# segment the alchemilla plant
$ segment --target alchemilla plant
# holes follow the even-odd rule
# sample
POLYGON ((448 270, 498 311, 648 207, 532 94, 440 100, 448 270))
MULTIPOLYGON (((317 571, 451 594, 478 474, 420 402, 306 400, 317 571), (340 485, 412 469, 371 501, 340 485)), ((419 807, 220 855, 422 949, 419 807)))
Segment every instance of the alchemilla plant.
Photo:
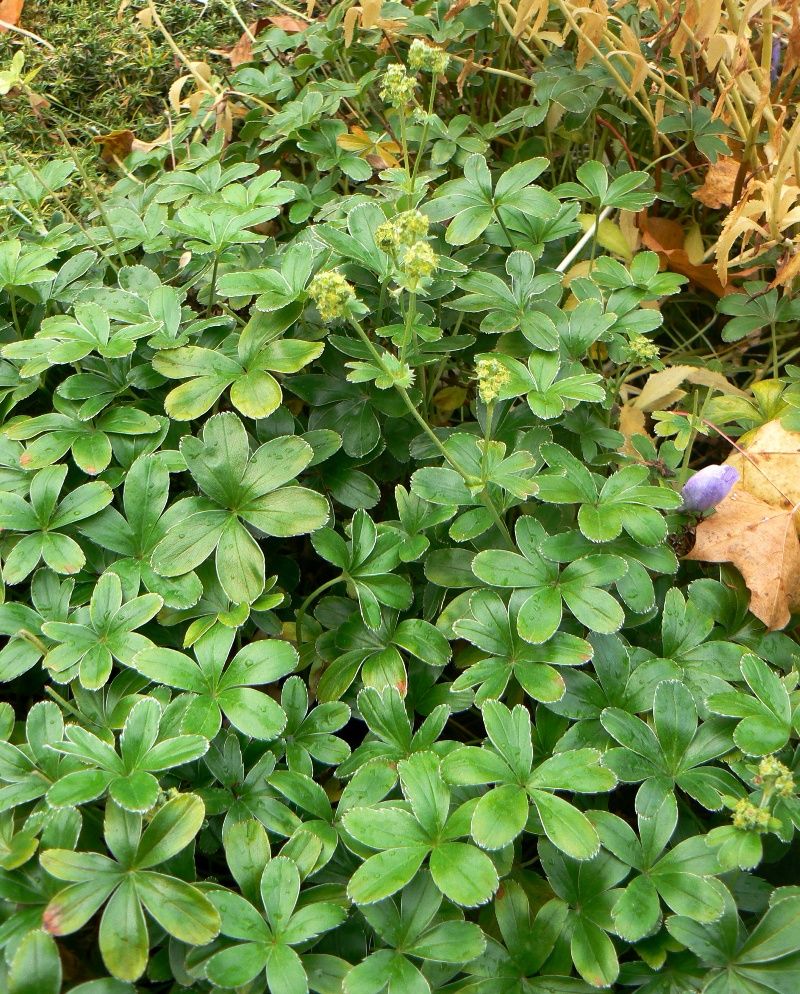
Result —
MULTIPOLYGON (((750 567, 733 553, 701 553, 701 530, 748 501, 768 500, 749 478, 774 472, 746 452, 761 425, 796 433, 800 374, 781 342, 799 317, 774 244, 743 260, 768 280, 722 297, 719 314, 735 316, 719 337, 705 245, 688 260, 651 233, 691 206, 705 168, 736 151, 735 114, 704 115, 710 91, 687 103, 650 68, 663 5, 592 5, 424 2, 336 4, 254 24, 246 60, 220 77, 193 68, 170 137, 133 153, 100 190, 75 156, 8 162, 0 194, 6 227, 0 244, 0 555, 5 594, 0 609, 0 988, 10 994, 116 994, 230 991, 247 994, 578 994, 598 988, 654 994, 794 994, 800 987, 798 653, 789 618, 800 602, 789 564, 783 623, 767 611, 750 567), (691 349, 736 342, 729 370, 691 349), (608 34, 616 17, 631 63, 613 59, 608 34), (745 456, 721 468, 732 442, 745 456)), ((784 472, 773 501, 791 538, 798 483, 784 472)), ((767 147, 756 122, 746 148, 767 147)), ((682 58, 675 39, 657 58, 682 58)))

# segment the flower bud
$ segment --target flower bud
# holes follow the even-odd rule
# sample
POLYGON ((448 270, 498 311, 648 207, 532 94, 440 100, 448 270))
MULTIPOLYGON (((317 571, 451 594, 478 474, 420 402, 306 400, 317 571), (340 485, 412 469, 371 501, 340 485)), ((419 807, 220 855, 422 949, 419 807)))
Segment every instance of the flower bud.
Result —
POLYGON ((702 469, 686 482, 681 492, 683 499, 683 503, 680 510, 687 511, 702 512, 713 508, 725 498, 740 478, 738 471, 731 465, 710 465, 702 469))
POLYGON ((510 374, 506 367, 496 358, 478 359, 475 367, 478 384, 478 391, 482 402, 486 405, 493 403, 499 395, 503 386, 510 380, 510 374))
POLYGON ((323 321, 327 323, 346 316, 348 311, 348 305, 355 296, 352 286, 337 271, 328 271, 316 275, 309 285, 308 290, 309 296, 315 304, 323 321))
POLYGON ((410 69, 417 71, 426 71, 435 76, 442 75, 446 70, 450 60, 448 55, 443 50, 429 45, 422 39, 415 39, 410 46, 408 62, 410 69))
POLYGON ((795 790, 794 778, 791 770, 774 756, 765 756, 760 762, 757 775, 754 782, 772 790, 780 796, 785 797, 791 796, 795 790))
POLYGON ((395 63, 388 66, 384 75, 383 82, 380 92, 381 99, 385 102, 398 109, 404 108, 412 101, 417 84, 415 79, 407 73, 405 67, 400 64, 395 63))
POLYGON ((743 830, 752 830, 762 833, 768 830, 771 817, 769 810, 755 805, 746 798, 739 799, 734 807, 732 819, 734 827, 743 830))
POLYGON ((408 283, 415 284, 422 279, 430 277, 435 271, 437 267, 437 256, 429 244, 423 241, 418 241, 406 248, 402 257, 401 266, 408 283))
POLYGON ((658 359, 660 350, 658 346, 643 335, 634 335, 628 342, 626 351, 630 360, 639 364, 648 364, 653 362, 658 359))

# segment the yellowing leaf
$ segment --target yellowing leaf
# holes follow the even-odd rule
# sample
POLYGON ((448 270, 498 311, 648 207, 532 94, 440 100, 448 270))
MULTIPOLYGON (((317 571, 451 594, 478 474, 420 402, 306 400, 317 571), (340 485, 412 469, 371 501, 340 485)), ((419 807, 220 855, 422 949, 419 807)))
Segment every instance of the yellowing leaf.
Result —
POLYGON ((465 401, 467 396, 467 392, 465 388, 458 386, 449 386, 438 391, 433 398, 436 408, 443 413, 449 414, 461 407, 465 401))
MULTIPOLYGON (((607 218, 601 221, 598 227, 597 241, 600 246, 628 262, 632 260, 634 252, 628 237, 622 230, 620 225, 607 218)), ((591 230, 595 227, 596 219, 592 214, 582 214, 577 218, 585 231, 591 230)))
POLYGON ((378 168, 399 166, 399 162, 395 155, 401 153, 401 147, 396 141, 389 139, 385 140, 376 138, 372 136, 357 125, 352 125, 349 133, 337 136, 337 144, 342 148, 357 153, 378 168))
POLYGON ((703 261, 705 250, 700 225, 695 222, 689 225, 684 242, 684 248, 690 263, 696 266, 701 265, 703 261))
POLYGON ((712 387, 722 393, 745 397, 749 396, 724 378, 721 374, 711 370, 685 365, 678 365, 650 374, 641 392, 634 402, 634 406, 645 412, 667 409, 685 396, 685 391, 679 388, 685 383, 702 386, 712 387))

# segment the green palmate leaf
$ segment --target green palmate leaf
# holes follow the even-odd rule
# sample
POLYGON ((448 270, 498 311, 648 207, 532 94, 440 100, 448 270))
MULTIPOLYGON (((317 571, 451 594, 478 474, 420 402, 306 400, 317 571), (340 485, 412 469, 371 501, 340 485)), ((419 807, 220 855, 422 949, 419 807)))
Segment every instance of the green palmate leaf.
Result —
POLYGON ((250 455, 247 435, 241 421, 233 414, 221 414, 208 420, 201 439, 185 437, 180 447, 189 470, 205 497, 205 509, 198 509, 170 527, 153 551, 152 566, 159 575, 170 577, 181 576, 195 569, 213 553, 217 574, 224 591, 234 603, 252 603, 263 591, 265 579, 264 553, 246 524, 260 534, 284 537, 313 531, 324 524, 328 516, 328 502, 314 491, 290 484, 311 461, 314 452, 308 444, 293 436, 285 436, 266 442, 250 455))
POLYGON ((118 574, 109 571, 101 577, 94 589, 88 609, 79 609, 72 614, 67 622, 49 621, 42 626, 42 632, 55 643, 44 658, 44 664, 58 681, 67 682, 77 676, 86 689, 96 689, 104 685, 111 675, 113 662, 130 663, 136 653, 152 644, 150 640, 134 631, 153 619, 164 603, 158 594, 145 594, 123 603, 122 584, 118 574))
POLYGON ((119 753, 107 743, 78 725, 67 726, 65 741, 53 746, 57 751, 77 758, 89 766, 65 775, 50 787, 47 793, 48 802, 55 807, 70 807, 91 801, 107 792, 122 809, 134 812, 146 812, 156 804, 159 794, 159 783, 155 773, 196 759, 208 750, 208 740, 200 735, 163 736, 159 734, 164 712, 155 698, 141 698, 130 710, 119 739, 119 753))
POLYGON ((96 514, 109 504, 114 496, 108 484, 98 481, 86 484, 71 491, 59 503, 58 499, 67 474, 67 466, 60 465, 42 469, 31 478, 29 503, 13 493, 0 493, 0 527, 18 533, 27 533, 17 541, 5 559, 3 574, 6 582, 14 584, 22 582, 34 569, 41 560, 57 574, 76 574, 85 564, 85 556, 80 546, 61 530, 96 514))
POLYGON ((468 158, 464 167, 464 178, 451 181, 440 187, 435 198, 425 209, 432 221, 451 219, 445 238, 450 244, 463 245, 473 241, 481 235, 493 220, 503 223, 514 210, 526 216, 549 217, 557 213, 557 201, 534 183, 546 166, 546 159, 540 158, 519 163, 503 172, 494 185, 485 157, 475 154, 468 158))
POLYGON ((184 731, 198 733, 210 739, 219 731, 223 714, 233 726, 245 734, 264 739, 275 739, 285 727, 286 717, 280 706, 269 696, 253 688, 272 683, 291 672, 297 664, 297 654, 289 644, 275 640, 260 640, 240 650, 225 669, 224 664, 230 652, 235 634, 234 630, 221 627, 212 629, 194 643, 196 662, 178 651, 154 647, 140 651, 131 662, 132 667, 154 682, 163 683, 186 692, 182 697, 185 708, 181 726, 184 731))
POLYGON ((621 578, 626 572, 625 563, 617 557, 608 555, 594 555, 575 560, 561 572, 556 564, 546 559, 539 550, 542 531, 531 518, 520 518, 516 530, 517 544, 523 555, 494 549, 478 553, 471 566, 477 578, 492 586, 524 590, 527 595, 520 606, 517 618, 518 630, 523 639, 535 644, 545 642, 554 635, 561 623, 563 603, 582 624, 594 631, 608 633, 616 631, 624 621, 624 612, 614 598, 602 588, 621 578))
MULTIPOLYGON (((25 5, 22 27, 56 48, 48 76, 29 47, 0 68, 4 137, 0 266, 0 994, 127 994, 228 991, 244 994, 474 994, 796 994, 800 989, 800 896, 793 859, 800 820, 800 700, 796 625, 770 631, 749 612, 750 592, 734 566, 680 565, 695 526, 679 492, 687 470, 744 449, 739 490, 772 486, 795 507, 800 396, 792 249, 797 217, 795 28, 790 4, 753 6, 744 32, 731 4, 644 13, 632 0, 572 12, 560 3, 342 4, 260 18, 239 42, 219 4, 164 3, 143 56, 141 24, 123 17, 110 32, 102 3, 54 1, 45 31, 25 5), (65 111, 102 129, 103 182, 70 156, 38 147, 65 111), (165 85, 173 55, 186 52, 189 72, 171 86, 169 131, 149 144, 136 138, 165 85), (227 71, 195 60, 219 32, 229 33, 227 71), (719 267, 753 271, 723 289, 702 256, 717 247, 719 267), (753 88, 745 62, 770 83, 753 88)), ((768 553, 745 528, 754 562, 768 553)))
POLYGON ((165 399, 165 410, 171 418, 182 421, 194 419, 207 412, 226 389, 230 389, 231 402, 240 413, 250 418, 265 418, 278 408, 282 399, 282 390, 273 373, 295 373, 320 355, 324 346, 320 343, 280 338, 286 326, 274 315, 257 315, 243 330, 234 352, 232 342, 229 355, 222 351, 190 346, 158 352, 152 365, 158 372, 171 379, 183 379, 188 381, 170 392, 165 399))

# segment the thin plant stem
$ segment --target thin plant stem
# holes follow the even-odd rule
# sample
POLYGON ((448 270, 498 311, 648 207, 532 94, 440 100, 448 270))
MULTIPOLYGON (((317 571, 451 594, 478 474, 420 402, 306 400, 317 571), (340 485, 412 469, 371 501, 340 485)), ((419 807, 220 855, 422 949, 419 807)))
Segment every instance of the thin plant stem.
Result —
POLYGON ((295 642, 299 648, 302 641, 302 624, 310 604, 322 593, 346 579, 345 575, 340 575, 327 581, 319 586, 306 597, 297 612, 295 626, 295 642))
MULTIPOLYGON (((395 388, 403 400, 406 407, 444 459, 468 484, 474 484, 474 480, 463 469, 447 450, 441 441, 422 416, 412 401, 406 389, 398 383, 394 383, 395 388)), ((480 499, 489 512, 500 533, 508 544, 511 549, 516 548, 507 526, 498 511, 490 494, 484 487, 480 499)), ((390 372, 386 367, 380 354, 356 319, 350 318, 350 324, 370 351, 378 367, 391 378, 390 372)))

